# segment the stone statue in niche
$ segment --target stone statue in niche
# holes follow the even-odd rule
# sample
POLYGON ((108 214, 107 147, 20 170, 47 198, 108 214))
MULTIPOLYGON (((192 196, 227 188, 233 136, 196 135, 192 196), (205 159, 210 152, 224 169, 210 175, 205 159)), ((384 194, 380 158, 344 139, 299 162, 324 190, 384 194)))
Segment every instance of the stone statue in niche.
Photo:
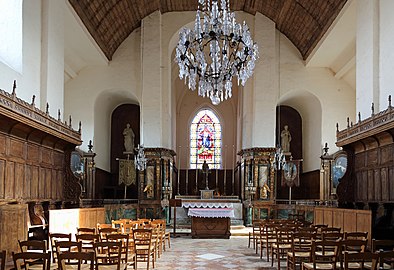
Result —
POLYGON ((125 152, 133 152, 134 150, 134 141, 135 135, 129 123, 127 123, 126 127, 123 132, 124 138, 124 142, 125 152))
POLYGON ((290 143, 292 139, 290 131, 289 132, 288 127, 289 126, 285 125, 283 130, 281 132, 281 146, 284 153, 289 153, 290 151, 290 143))

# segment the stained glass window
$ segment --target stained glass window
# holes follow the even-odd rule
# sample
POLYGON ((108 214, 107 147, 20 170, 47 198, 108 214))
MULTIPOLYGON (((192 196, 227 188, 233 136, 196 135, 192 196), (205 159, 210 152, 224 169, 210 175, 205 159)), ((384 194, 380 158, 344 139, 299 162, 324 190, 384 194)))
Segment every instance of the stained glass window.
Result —
POLYGON ((204 161, 209 165, 210 169, 219 169, 221 166, 221 144, 222 146, 221 126, 220 122, 218 118, 210 109, 204 109, 199 111, 194 118, 190 127, 190 168, 193 169, 199 168, 200 170, 204 161))

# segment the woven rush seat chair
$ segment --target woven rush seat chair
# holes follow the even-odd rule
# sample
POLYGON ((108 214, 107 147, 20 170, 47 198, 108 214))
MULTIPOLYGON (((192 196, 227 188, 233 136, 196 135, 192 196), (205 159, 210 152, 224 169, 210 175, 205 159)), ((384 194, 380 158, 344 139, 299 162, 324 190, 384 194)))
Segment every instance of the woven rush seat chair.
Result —
POLYGON ((346 252, 344 253, 344 257, 343 266, 345 267, 340 269, 351 270, 362 270, 366 269, 373 270, 377 270, 379 257, 379 254, 370 252, 357 252, 353 253, 346 252))
POLYGON ((51 252, 46 253, 40 252, 23 252, 19 253, 12 253, 12 256, 14 264, 14 269, 17 270, 24 270, 28 269, 41 270, 50 270, 51 262, 51 252))
POLYGON ((78 252, 65 252, 58 255, 58 270, 93 270, 95 266, 95 256, 93 252, 82 252, 76 251, 78 252))
POLYGON ((138 262, 146 262, 147 264, 147 269, 149 269, 149 265, 152 260, 152 265, 154 269, 155 265, 155 252, 154 247, 152 241, 152 230, 150 229, 136 229, 134 230, 133 231, 133 235, 135 254, 135 267, 137 270, 137 266, 138 262))
POLYGON ((317 241, 312 241, 311 260, 310 262, 302 262, 302 269, 305 270, 317 269, 322 270, 335 270, 340 256, 339 256, 341 248, 341 241, 323 240, 315 240, 317 241))

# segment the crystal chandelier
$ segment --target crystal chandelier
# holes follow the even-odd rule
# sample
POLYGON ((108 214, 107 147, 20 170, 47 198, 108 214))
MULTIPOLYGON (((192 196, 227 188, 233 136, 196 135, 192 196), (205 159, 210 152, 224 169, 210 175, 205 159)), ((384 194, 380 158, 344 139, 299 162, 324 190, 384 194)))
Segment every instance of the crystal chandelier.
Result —
POLYGON ((176 55, 175 59, 179 66, 179 76, 181 80, 185 77, 185 83, 188 79, 188 86, 190 90, 195 90, 198 81, 198 95, 205 97, 209 97, 215 106, 225 99, 232 97, 232 82, 233 76, 237 76, 238 86, 240 81, 244 87, 246 80, 252 75, 255 64, 255 60, 259 57, 258 52, 258 47, 253 41, 248 27, 244 21, 242 25, 235 21, 235 14, 229 10, 229 0, 199 0, 194 29, 183 28, 179 34, 180 38, 176 48, 176 55))

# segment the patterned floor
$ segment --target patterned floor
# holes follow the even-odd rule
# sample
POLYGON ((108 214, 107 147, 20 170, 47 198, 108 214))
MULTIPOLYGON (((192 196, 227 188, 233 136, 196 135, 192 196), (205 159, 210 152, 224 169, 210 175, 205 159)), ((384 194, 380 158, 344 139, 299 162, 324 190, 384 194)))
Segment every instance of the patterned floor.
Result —
MULTIPOLYGON (((253 248, 248 248, 248 237, 242 236, 236 236, 229 239, 192 239, 188 237, 171 238, 171 246, 157 261, 154 269, 163 270, 189 270, 193 269, 197 270, 218 269, 252 269, 256 270, 273 269, 277 268, 271 266, 271 262, 266 262, 266 259, 261 260, 258 254, 256 255, 253 248)), ((146 269, 146 263, 138 263, 138 269, 146 269)), ((282 270, 286 265, 284 260, 281 265, 282 270)))

